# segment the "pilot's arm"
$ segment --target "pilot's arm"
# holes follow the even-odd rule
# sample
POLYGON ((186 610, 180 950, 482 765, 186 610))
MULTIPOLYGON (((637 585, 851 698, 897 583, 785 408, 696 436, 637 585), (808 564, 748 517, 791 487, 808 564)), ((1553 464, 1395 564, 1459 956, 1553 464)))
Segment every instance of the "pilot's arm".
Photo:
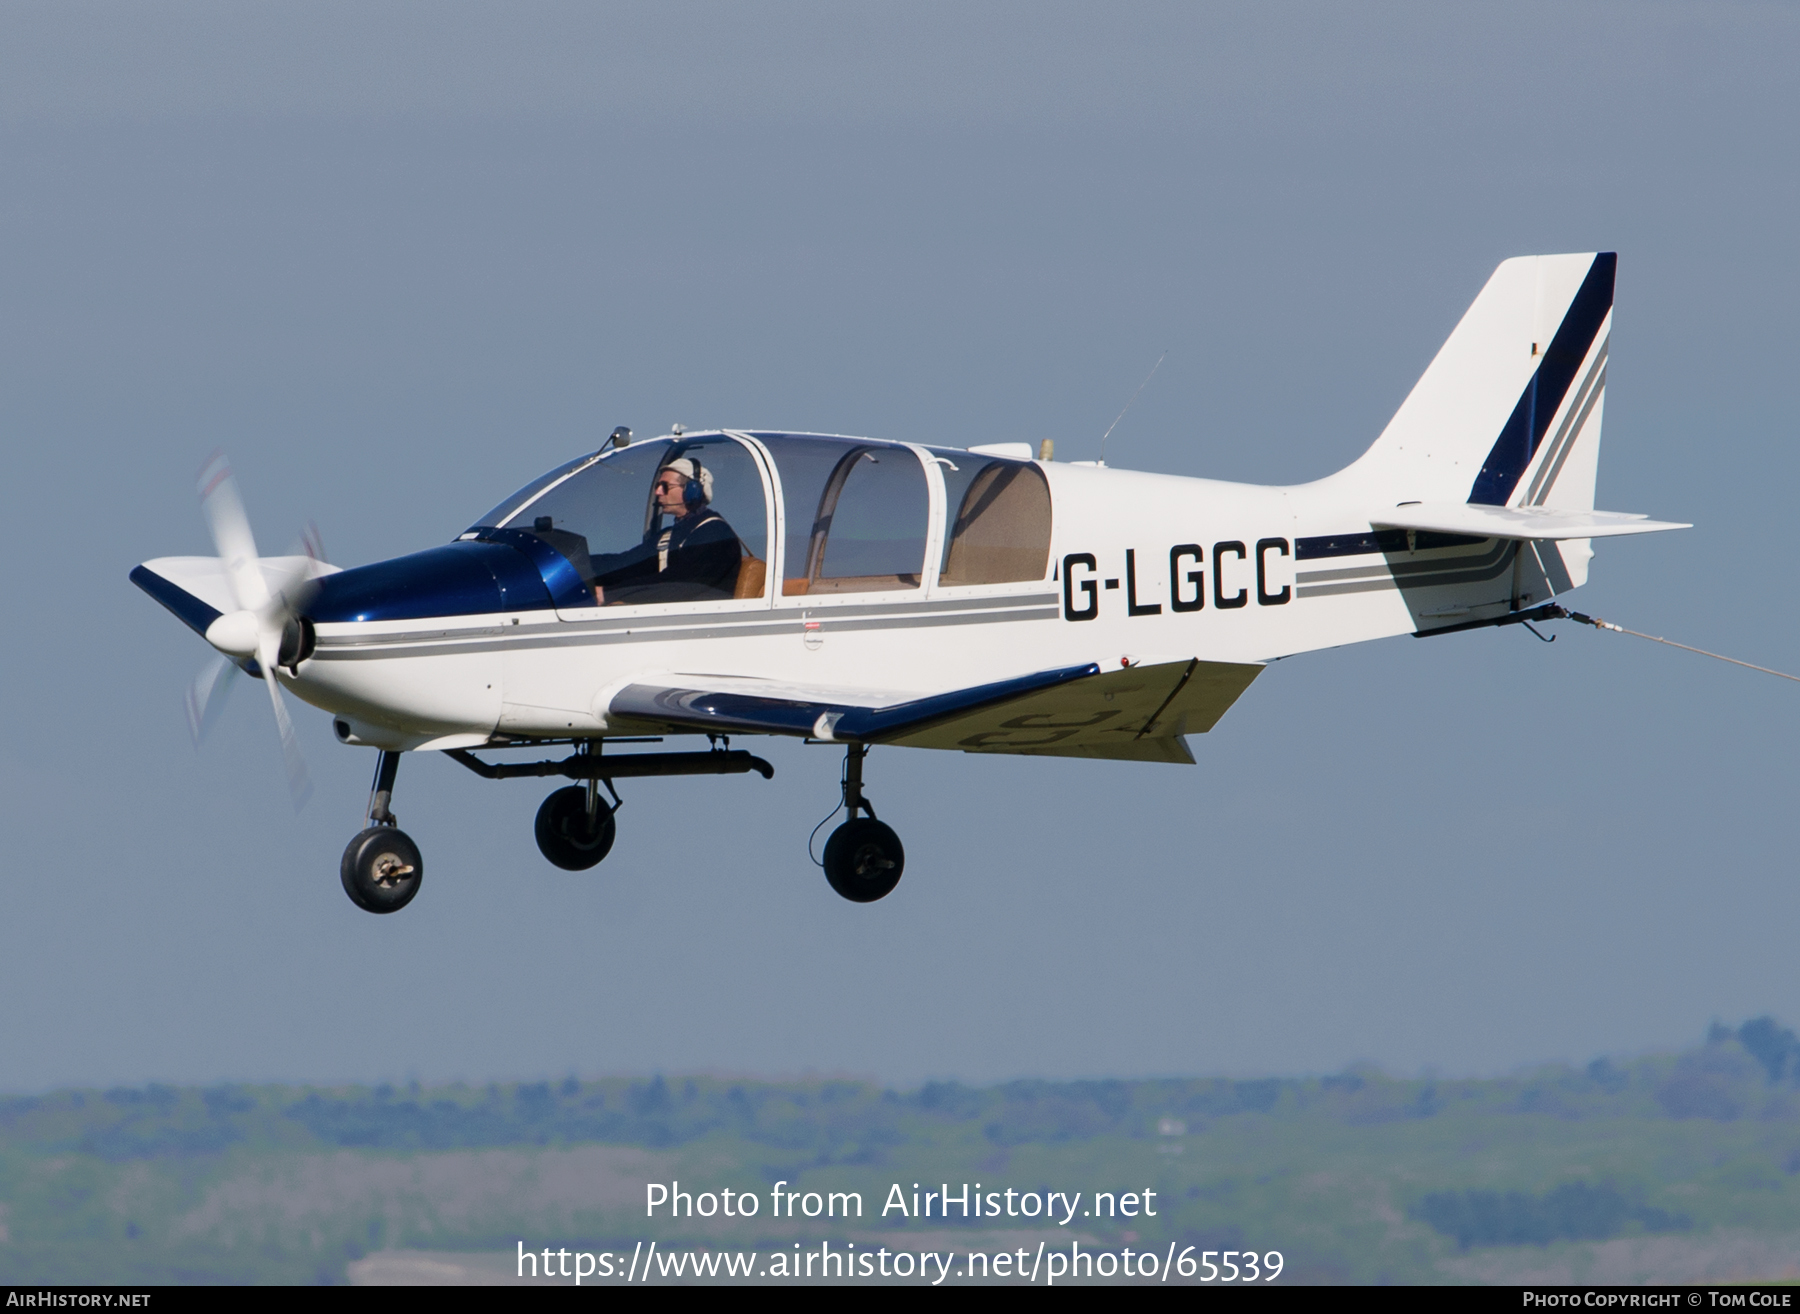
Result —
POLYGON ((652 530, 637 547, 618 553, 599 554, 591 557, 596 604, 604 606, 606 590, 617 591, 654 582, 658 577, 658 560, 657 541, 662 531, 652 530))
POLYGON ((636 547, 626 552, 593 557, 596 604, 610 603, 696 601, 732 597, 743 553, 737 536, 722 516, 703 507, 663 530, 654 530, 636 547))

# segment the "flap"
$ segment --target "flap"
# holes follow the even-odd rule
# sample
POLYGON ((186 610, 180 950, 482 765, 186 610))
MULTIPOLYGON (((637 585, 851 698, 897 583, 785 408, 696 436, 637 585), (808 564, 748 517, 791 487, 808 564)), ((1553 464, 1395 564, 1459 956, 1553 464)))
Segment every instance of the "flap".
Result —
POLYGON ((1654 521, 1641 514, 1556 509, 1540 507, 1503 507, 1472 503, 1408 503, 1370 516, 1371 527, 1390 527, 1519 540, 1555 540, 1595 538, 1655 532, 1693 527, 1684 523, 1654 521))
POLYGON ((1209 731, 1263 669, 1261 665, 1192 660, 1117 670, 1025 695, 887 740, 900 745, 982 752, 1091 757, 1193 764, 1194 760, 1180 737, 1209 731))

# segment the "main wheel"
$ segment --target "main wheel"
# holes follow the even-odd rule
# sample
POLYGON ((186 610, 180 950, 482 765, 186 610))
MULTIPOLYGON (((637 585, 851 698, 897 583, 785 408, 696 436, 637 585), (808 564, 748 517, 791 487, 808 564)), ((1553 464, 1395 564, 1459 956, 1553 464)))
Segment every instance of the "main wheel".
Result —
POLYGON ((855 818, 838 827, 830 836, 825 846, 823 865, 832 888, 844 898, 861 903, 877 901, 895 889, 903 872, 905 857, 901 841, 892 828, 874 818, 855 818))
POLYGON ((407 905, 416 895, 422 879, 422 858, 416 845, 405 833, 392 826, 373 826, 355 835, 345 850, 340 868, 343 887, 353 902, 366 911, 378 914, 395 912, 407 905))
POLYGON ((547 797, 536 815, 535 836, 541 852, 554 865, 570 871, 586 870, 598 864, 609 852, 616 835, 616 824, 611 810, 602 802, 591 819, 588 812, 586 787, 577 785, 557 790, 547 797))

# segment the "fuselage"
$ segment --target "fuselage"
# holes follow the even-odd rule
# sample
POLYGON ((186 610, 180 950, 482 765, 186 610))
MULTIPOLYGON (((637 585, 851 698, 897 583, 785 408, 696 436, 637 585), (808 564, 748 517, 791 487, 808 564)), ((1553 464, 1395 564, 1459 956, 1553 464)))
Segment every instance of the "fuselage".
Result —
MULTIPOLYGON (((614 692, 646 676, 707 674, 890 702, 1092 661, 1105 668, 1182 659, 1257 664, 1294 653, 1493 618, 1582 581, 1587 545, 1571 543, 1548 565, 1510 540, 1372 528, 1368 491, 1341 476, 1290 487, 1258 486, 892 443, 735 432, 683 437, 737 463, 732 522, 765 574, 754 596, 600 604, 587 581, 527 529, 484 524, 443 549, 326 577, 310 610, 317 646, 282 682, 302 699, 334 714, 340 739, 394 749, 470 747, 499 741, 631 734, 607 706, 614 692), (984 484, 1005 480, 1048 493, 1047 509, 973 506, 984 484), (844 450, 846 443, 867 448, 819 501, 800 467, 844 450), (830 573, 833 554, 878 564, 875 574, 830 573), (862 462, 883 467, 861 503, 851 505, 849 480, 876 477, 862 462), (850 517, 860 504, 881 525, 858 541, 850 517)), ((538 481, 485 519, 522 526, 560 481, 538 481)), ((560 483, 636 449, 626 448, 580 462, 560 483)))

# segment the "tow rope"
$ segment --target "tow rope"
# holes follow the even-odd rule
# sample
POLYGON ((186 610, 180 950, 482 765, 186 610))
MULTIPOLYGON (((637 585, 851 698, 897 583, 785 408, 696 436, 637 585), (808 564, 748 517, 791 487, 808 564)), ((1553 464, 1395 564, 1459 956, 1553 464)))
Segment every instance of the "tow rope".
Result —
POLYGON ((1752 670, 1799 682, 1800 677, 1664 638, 1640 632, 1594 617, 1553 604, 1532 610, 1532 618, 1552 619, 1556 618, 1567 619, 1599 629, 1626 634, 1712 658, 1752 670))

